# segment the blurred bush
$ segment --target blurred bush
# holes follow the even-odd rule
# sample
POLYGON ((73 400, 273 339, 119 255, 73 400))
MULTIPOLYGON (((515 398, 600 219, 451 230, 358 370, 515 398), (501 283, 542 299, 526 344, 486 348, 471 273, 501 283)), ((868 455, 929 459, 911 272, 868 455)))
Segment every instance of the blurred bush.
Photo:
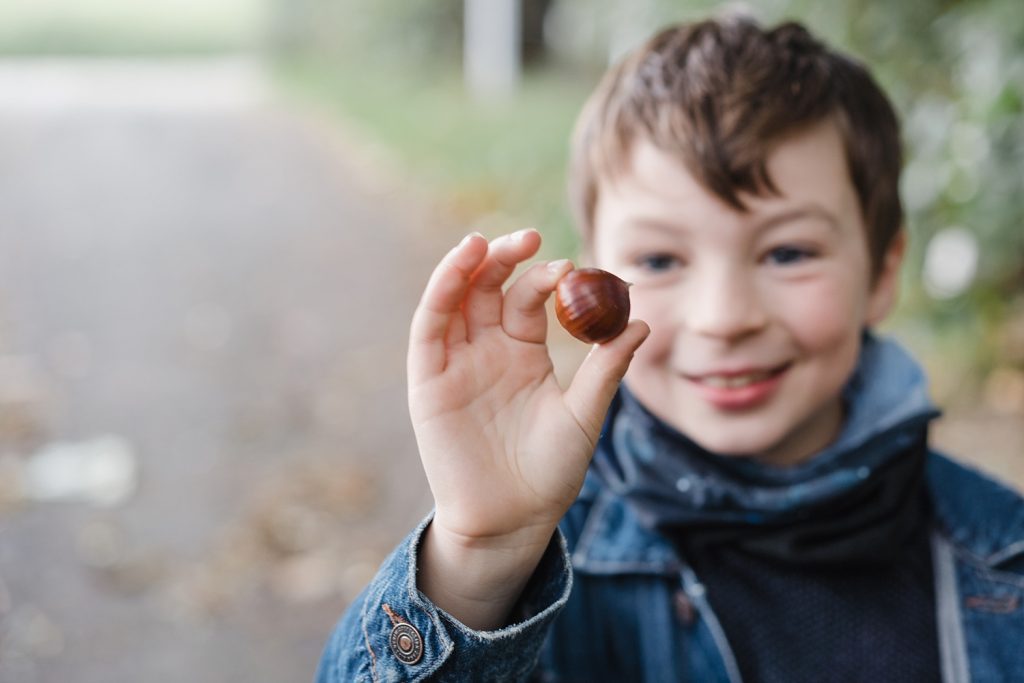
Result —
POLYGON ((351 0, 273 0, 271 44, 280 53, 293 58, 299 55, 315 56, 323 60, 344 64, 354 60, 363 60, 376 67, 387 65, 399 68, 404 64, 418 64, 424 59, 443 62, 458 54, 458 47, 444 51, 447 36, 458 36, 460 31, 459 16, 448 16, 460 3, 444 2, 431 3, 425 0, 382 0, 370 3, 351 0))
MULTIPOLYGON (((302 0, 301 7, 290 1, 291 32, 283 54, 304 60, 305 76, 321 83, 321 94, 334 92, 334 104, 415 160, 429 158, 434 174, 450 178, 449 191, 471 197, 476 190, 490 198, 476 206, 482 213, 500 207, 542 227, 560 251, 576 245, 563 205, 565 143, 575 112, 607 64, 665 24, 730 9, 750 12, 766 23, 796 18, 834 45, 866 62, 892 97, 903 118, 907 159, 902 188, 912 237, 901 314, 896 324, 928 361, 941 369, 940 392, 975 396, 994 375, 1002 386, 1024 386, 1024 207, 1019 199, 1024 150, 1024 17, 1017 0, 974 2, 919 0, 895 3, 848 0, 820 3, 809 0, 767 0, 752 8, 699 0, 559 0, 523 3, 523 44, 528 70, 517 98, 500 104, 504 117, 468 100, 458 85, 461 54, 462 3, 457 0, 379 0, 373 3, 332 0, 302 0), (531 111, 526 129, 515 126, 519 110, 531 111), (473 145, 460 149, 461 131, 471 130, 473 145), (423 93, 431 92, 430 117, 421 106, 423 93), (531 154, 501 154, 504 143, 531 154), (389 127, 380 126, 379 117, 392 117, 389 127), (473 154, 491 161, 474 165, 473 154), (449 154, 457 167, 445 169, 449 154), (389 98, 379 92, 394 84, 389 98)), ((1024 389, 1001 393, 1021 403, 1014 408, 1024 411, 1024 389)))

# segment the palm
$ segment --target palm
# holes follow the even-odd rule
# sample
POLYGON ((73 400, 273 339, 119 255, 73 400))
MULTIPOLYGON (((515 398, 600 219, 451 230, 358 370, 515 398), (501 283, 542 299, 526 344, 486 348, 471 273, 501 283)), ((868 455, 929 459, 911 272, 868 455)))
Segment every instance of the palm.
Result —
MULTIPOLYGON (((474 349, 453 350, 446 373, 416 390, 417 398, 412 404, 422 406, 413 416, 421 452, 444 454, 441 458, 424 462, 439 508, 449 508, 453 518, 470 520, 493 533, 500 533, 504 526, 518 526, 567 506, 584 473, 591 442, 564 407, 561 390, 554 378, 546 348, 509 339, 481 339, 474 349)), ((479 530, 467 528, 459 531, 471 535, 479 530)))

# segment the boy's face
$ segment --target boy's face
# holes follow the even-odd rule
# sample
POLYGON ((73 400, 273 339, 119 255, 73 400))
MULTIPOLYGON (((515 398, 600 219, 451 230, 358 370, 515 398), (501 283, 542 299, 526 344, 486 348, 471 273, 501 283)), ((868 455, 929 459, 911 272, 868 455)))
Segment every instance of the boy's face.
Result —
POLYGON ((780 466, 802 461, 835 439, 843 421, 841 391, 856 365, 863 327, 879 322, 891 306, 903 244, 902 234, 893 242, 876 283, 872 286, 866 232, 856 194, 849 178, 841 139, 834 123, 827 121, 784 141, 768 160, 768 171, 781 195, 743 198, 750 211, 737 212, 699 184, 679 161, 644 141, 634 143, 631 164, 614 181, 602 183, 595 212, 592 256, 595 264, 629 281, 633 316, 647 321, 653 332, 636 354, 625 379, 630 389, 651 411, 708 450, 727 455, 751 455, 780 466))

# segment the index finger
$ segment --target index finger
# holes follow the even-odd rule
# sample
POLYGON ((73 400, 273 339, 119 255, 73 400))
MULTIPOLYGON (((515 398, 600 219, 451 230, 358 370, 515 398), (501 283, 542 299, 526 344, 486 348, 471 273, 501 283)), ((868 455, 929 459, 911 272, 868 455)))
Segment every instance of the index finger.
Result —
POLYGON ((461 307, 474 272, 483 260, 487 252, 487 240, 477 232, 466 237, 444 257, 432 273, 413 316, 410 328, 410 341, 408 361, 410 380, 423 379, 443 371, 447 358, 446 338, 454 316, 462 316, 461 307))

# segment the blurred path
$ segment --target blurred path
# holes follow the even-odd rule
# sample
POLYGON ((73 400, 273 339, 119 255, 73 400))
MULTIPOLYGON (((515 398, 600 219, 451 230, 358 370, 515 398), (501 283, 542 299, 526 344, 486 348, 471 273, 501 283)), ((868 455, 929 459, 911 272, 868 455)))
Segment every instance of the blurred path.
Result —
POLYGON ((323 130, 274 106, 258 63, 231 61, 145 64, 59 61, 0 64, 0 415, 0 591, 0 681, 103 683, 114 681, 303 681, 311 678, 330 626, 392 545, 430 507, 404 407, 404 355, 408 319, 430 267, 447 246, 430 242, 394 190, 372 185, 323 130), (15 479, 48 443, 67 441, 73 454, 102 448, 114 438, 131 459, 98 459, 100 469, 122 487, 120 503, 106 507, 88 502, 31 502, 15 479))

